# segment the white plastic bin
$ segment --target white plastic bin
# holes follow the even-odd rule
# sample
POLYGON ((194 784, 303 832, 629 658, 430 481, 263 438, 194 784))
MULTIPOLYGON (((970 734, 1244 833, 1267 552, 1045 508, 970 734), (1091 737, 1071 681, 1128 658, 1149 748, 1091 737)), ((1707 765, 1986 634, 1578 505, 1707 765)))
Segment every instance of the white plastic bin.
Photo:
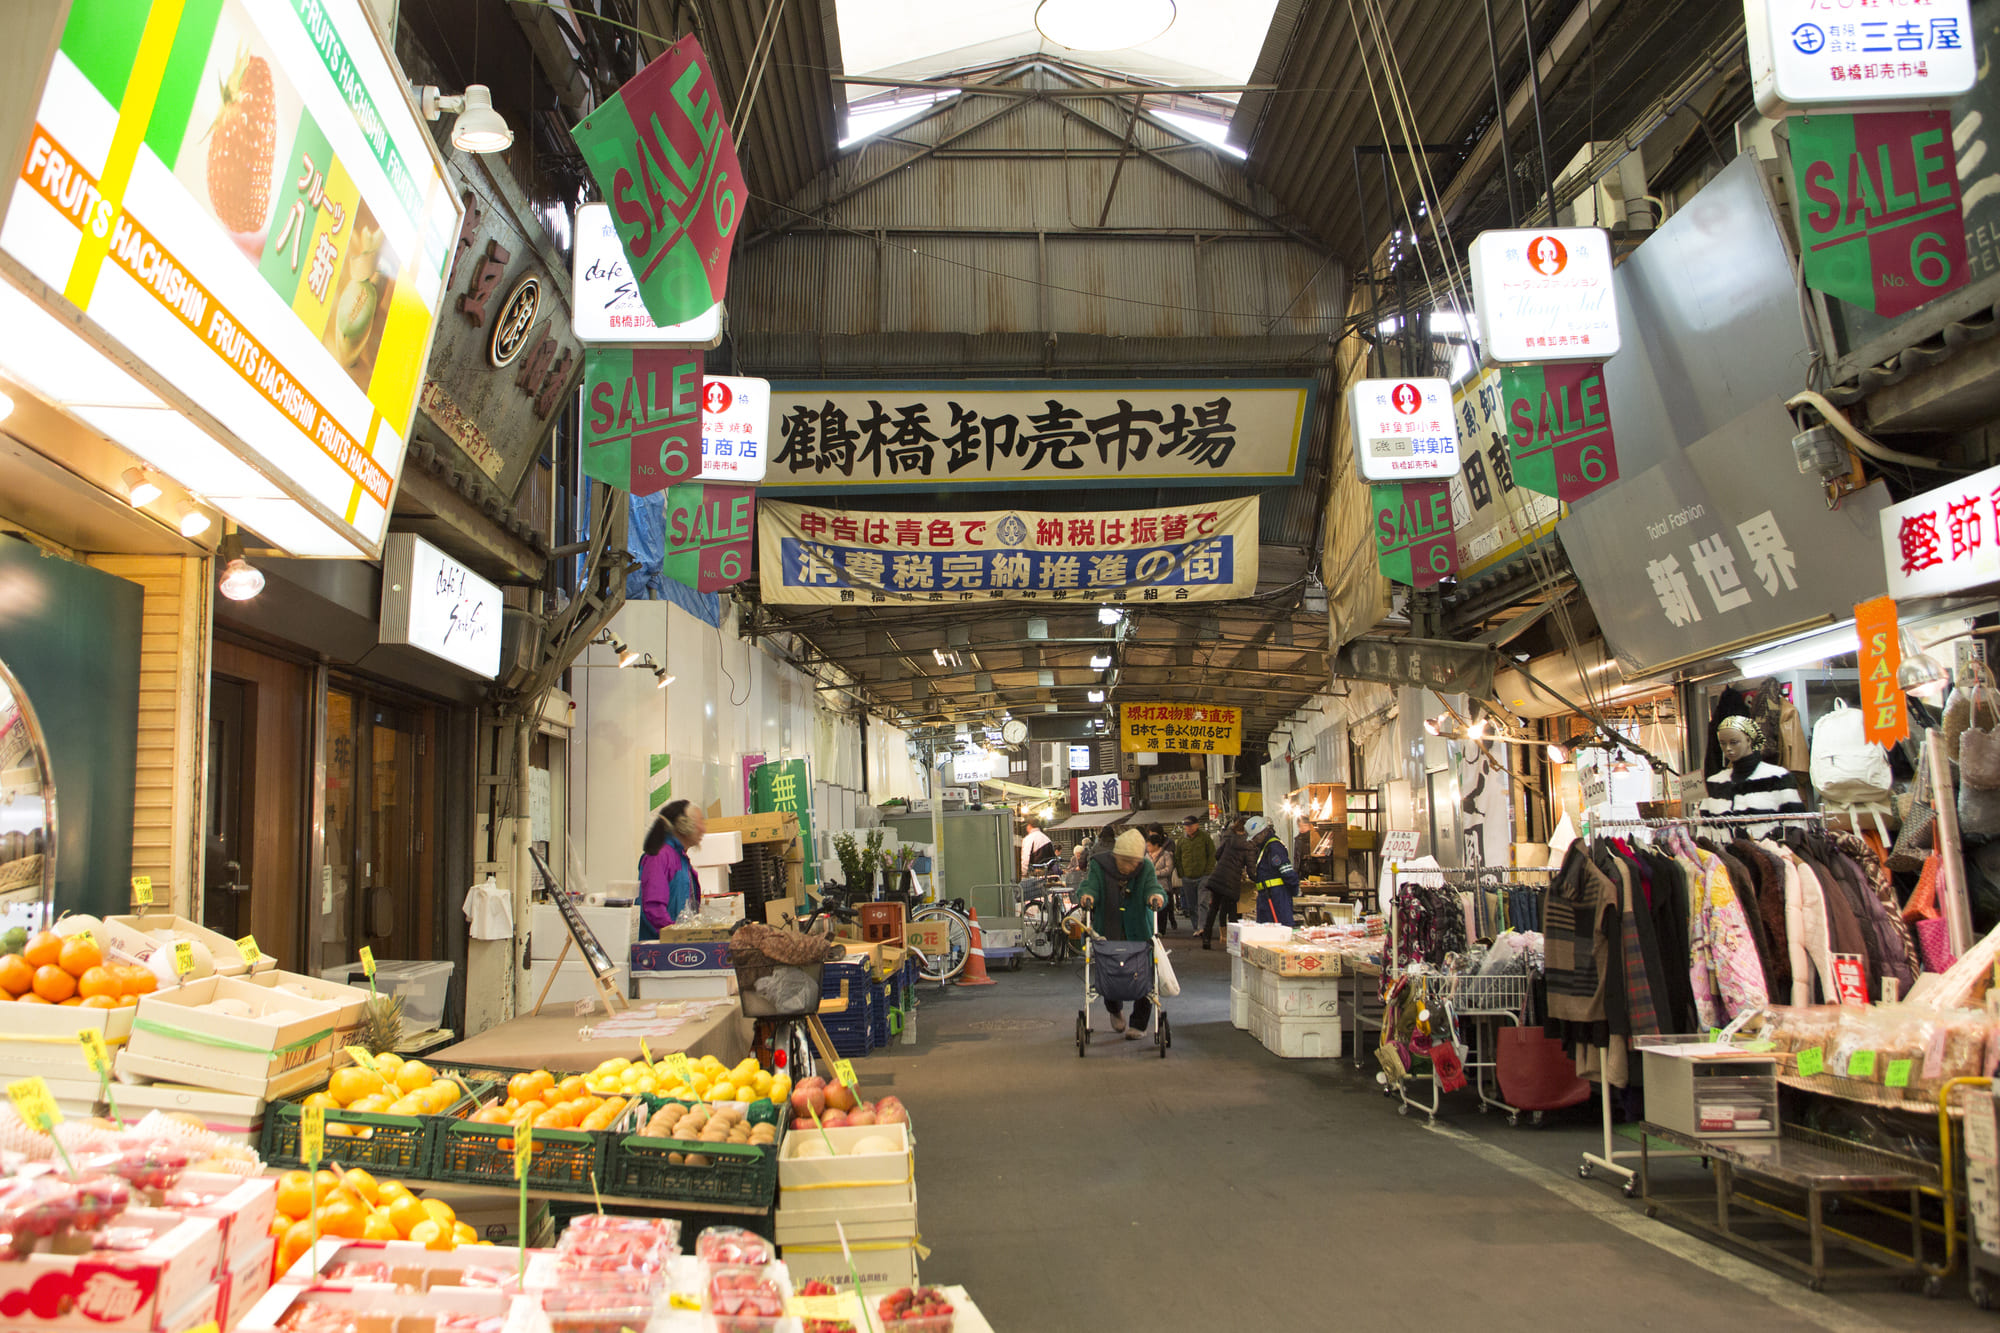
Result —
MULTIPOLYGON (((375 988, 382 993, 401 996, 403 1000, 403 1027, 407 1035, 442 1027, 449 989, 455 965, 451 961, 433 962, 377 959, 375 988)), ((346 983, 366 989, 369 983, 366 974, 358 962, 321 970, 322 978, 346 983)))

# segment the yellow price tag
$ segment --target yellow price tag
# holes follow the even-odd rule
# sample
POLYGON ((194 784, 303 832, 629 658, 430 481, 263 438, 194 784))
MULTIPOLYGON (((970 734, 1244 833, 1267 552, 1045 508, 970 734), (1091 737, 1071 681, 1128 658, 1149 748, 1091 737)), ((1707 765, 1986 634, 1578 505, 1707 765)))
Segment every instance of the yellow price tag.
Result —
POLYGON ((850 1088, 858 1087, 858 1078, 849 1059, 837 1059, 835 1063, 836 1077, 840 1083, 850 1088))
POLYGON ((185 1333, 219 1333, 219 1324, 213 1320, 186 1330, 185 1333))
POLYGON ((692 1062, 684 1052, 673 1052, 666 1057, 664 1063, 668 1071, 685 1084, 691 1084, 693 1071, 692 1062))
POLYGON ((90 1068, 101 1077, 108 1077, 111 1071, 111 1058, 102 1032, 94 1027, 78 1031, 78 1040, 90 1068))
POLYGON ((350 1061, 360 1067, 374 1073, 380 1073, 372 1055, 362 1047, 349 1045, 343 1048, 350 1061))
POLYGON ((324 1156, 324 1108, 320 1106, 304 1106, 301 1113, 301 1142, 300 1155, 309 1167, 316 1167, 324 1156))
POLYGON ((140 906, 150 906, 153 901, 153 888, 151 876, 140 875, 131 877, 132 902, 140 906))
POLYGON ((62 1120, 62 1116, 43 1077, 36 1076, 9 1083, 7 1087, 8 1094, 24 1122, 47 1133, 62 1120))
POLYGON ((525 1181, 532 1153, 532 1125, 525 1121, 515 1126, 513 1144, 514 1175, 517 1180, 525 1181))
POLYGON ((191 941, 179 940, 173 944, 173 969, 178 976, 184 977, 193 971, 194 963, 193 945, 191 941))
POLYGON ((376 975, 376 964, 371 948, 364 946, 357 951, 365 975, 371 979, 376 975))
POLYGON ((255 968, 261 960, 262 952, 255 940, 253 935, 246 935, 235 942, 239 951, 247 966, 255 968))
POLYGON ((647 1044, 643 1036, 638 1042, 642 1062, 650 1068, 654 1062, 647 1044))
POLYGON ((794 1296, 787 1302, 787 1313, 796 1318, 832 1320, 844 1318, 847 1312, 845 1298, 837 1294, 832 1296, 794 1296))

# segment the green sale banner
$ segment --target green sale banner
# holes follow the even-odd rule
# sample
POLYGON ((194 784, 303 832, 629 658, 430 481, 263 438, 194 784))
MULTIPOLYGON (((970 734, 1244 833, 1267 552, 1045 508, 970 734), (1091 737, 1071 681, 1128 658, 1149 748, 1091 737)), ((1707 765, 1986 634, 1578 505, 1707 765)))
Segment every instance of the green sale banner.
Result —
POLYGON ((1433 586, 1456 571, 1457 543, 1453 526, 1448 479, 1435 481, 1380 484, 1371 487, 1374 505, 1378 568, 1384 576, 1419 589, 1433 586))
POLYGON ((1501 384, 1508 450, 1514 481, 1519 486, 1570 503, 1617 480, 1619 475, 1601 363, 1564 363, 1501 368, 1501 384))
POLYGON ((594 479, 643 497, 700 476, 702 464, 701 427, 702 352, 665 349, 588 348, 584 359, 583 472, 594 479))
POLYGON ((1939 110, 1881 114, 1796 116, 1788 120, 1793 180, 1799 216, 1805 281, 1810 287, 1889 318, 1900 315, 1965 284, 1969 278, 1960 188, 1949 113, 1939 110))

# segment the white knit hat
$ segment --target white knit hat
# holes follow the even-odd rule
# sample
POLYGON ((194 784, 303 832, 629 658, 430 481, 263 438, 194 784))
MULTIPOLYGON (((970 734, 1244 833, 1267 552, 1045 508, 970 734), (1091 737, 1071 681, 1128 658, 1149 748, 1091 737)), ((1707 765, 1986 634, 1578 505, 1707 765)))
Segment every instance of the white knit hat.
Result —
POLYGON ((1115 856, 1138 858, 1145 856, 1145 844, 1143 836, 1137 829, 1128 828, 1121 832, 1114 842, 1113 851, 1115 856))

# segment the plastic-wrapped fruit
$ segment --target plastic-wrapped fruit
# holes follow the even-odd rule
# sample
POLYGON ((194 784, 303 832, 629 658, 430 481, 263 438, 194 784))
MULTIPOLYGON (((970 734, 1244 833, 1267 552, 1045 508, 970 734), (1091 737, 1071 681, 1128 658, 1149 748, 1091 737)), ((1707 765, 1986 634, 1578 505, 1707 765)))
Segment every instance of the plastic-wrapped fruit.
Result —
POLYGON ((10 1257, 18 1257, 32 1250, 36 1241, 74 1225, 77 1211, 76 1190, 69 1184, 51 1174, 18 1181, 0 1193, 0 1229, 9 1234, 8 1248, 3 1252, 10 1257))
POLYGON ((761 1268, 725 1268, 714 1271, 708 1283, 706 1307, 714 1322, 717 1333, 768 1333, 785 1314, 784 1300, 777 1282, 765 1276, 761 1268))
POLYGON ((82 1177, 74 1182, 76 1205, 74 1224, 78 1230, 94 1230, 105 1225, 122 1214, 130 1204, 131 1187, 123 1180, 109 1174, 82 1177))
POLYGON ((124 1150, 116 1163, 111 1164, 110 1171, 142 1189, 165 1189, 171 1187, 188 1168, 194 1156, 190 1149, 162 1139, 156 1139, 134 1144, 124 1150))
POLYGON ((769 1264, 776 1257, 769 1242, 755 1233, 736 1227, 710 1227, 703 1231, 697 1241, 697 1256, 708 1264, 750 1266, 769 1264))

